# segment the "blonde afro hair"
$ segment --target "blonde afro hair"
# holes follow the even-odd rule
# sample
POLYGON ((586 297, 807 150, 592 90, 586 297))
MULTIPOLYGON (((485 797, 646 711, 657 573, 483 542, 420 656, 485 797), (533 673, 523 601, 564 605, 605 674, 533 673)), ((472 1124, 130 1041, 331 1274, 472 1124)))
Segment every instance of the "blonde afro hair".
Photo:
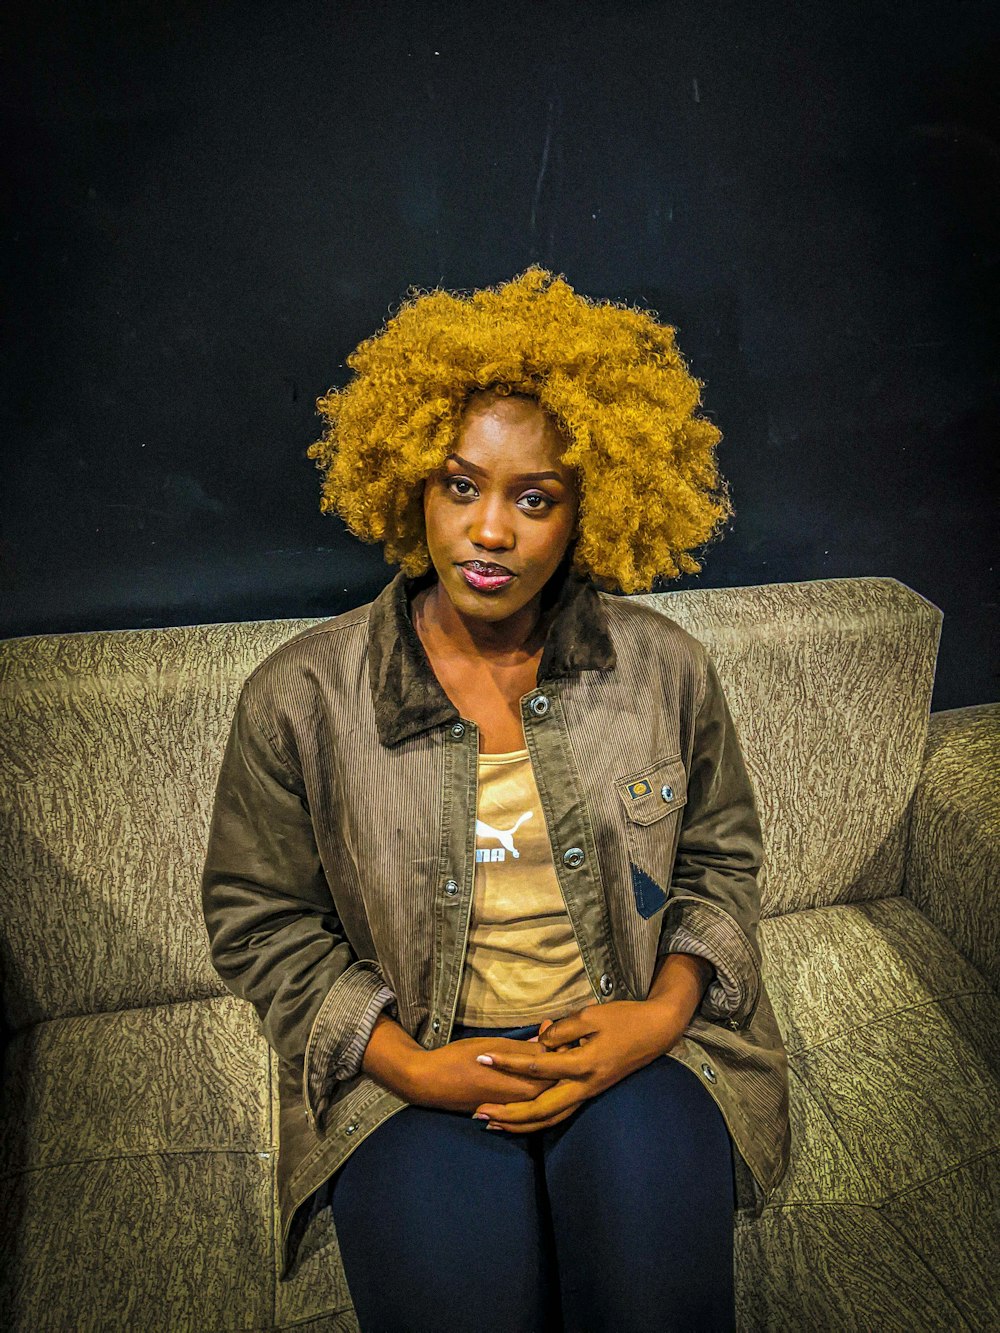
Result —
POLYGON ((430 568, 422 512, 422 481, 442 467, 455 445, 465 405, 471 393, 487 389, 532 396, 551 415, 566 442, 561 461, 577 470, 580 494, 578 534, 572 565, 602 585, 628 593, 651 588, 655 579, 700 572, 702 565, 688 553, 707 542, 733 511, 713 453, 723 434, 714 424, 695 415, 703 382, 690 376, 674 339, 675 330, 640 310, 578 296, 564 279, 534 265, 509 282, 463 296, 440 290, 412 294, 378 334, 362 342, 346 361, 355 376, 343 390, 331 389, 316 402, 328 428, 306 452, 325 473, 320 508, 338 513, 355 536, 384 544, 385 558, 413 576, 430 568))

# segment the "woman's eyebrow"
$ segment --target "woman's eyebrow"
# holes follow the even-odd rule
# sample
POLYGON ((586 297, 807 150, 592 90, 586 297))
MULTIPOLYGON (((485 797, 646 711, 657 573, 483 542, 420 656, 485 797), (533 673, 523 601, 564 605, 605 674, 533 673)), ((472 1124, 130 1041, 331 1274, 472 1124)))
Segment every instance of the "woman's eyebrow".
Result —
MULTIPOLYGON (((544 471, 542 472, 529 472, 516 474, 516 480, 540 480, 549 479, 565 483, 565 477, 557 471, 544 471)), ((488 475, 487 471, 453 453, 447 456, 446 461, 453 461, 468 471, 484 475, 488 475)))

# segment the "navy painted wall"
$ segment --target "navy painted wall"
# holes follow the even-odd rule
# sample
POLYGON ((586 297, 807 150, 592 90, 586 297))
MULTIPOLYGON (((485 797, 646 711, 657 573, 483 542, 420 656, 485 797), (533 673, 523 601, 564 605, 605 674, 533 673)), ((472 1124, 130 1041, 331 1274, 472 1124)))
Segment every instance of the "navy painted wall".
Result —
POLYGON ((670 324, 703 389, 704 410, 725 432, 718 454, 737 509, 730 533, 710 551, 704 572, 670 587, 737 585, 871 574, 897 577, 945 612, 934 708, 996 699, 996 485, 1000 168, 997 104, 1000 10, 967 0, 798 3, 449 3, 92 3, 10 4, 4 10, 3 144, 11 184, 3 250, 9 318, 5 343, 0 635, 336 613, 373 596, 394 571, 318 508, 320 475, 304 451, 322 430, 314 399, 345 376, 343 358, 417 285, 468 288, 507 279, 534 260, 563 273, 581 293, 645 303, 670 324))

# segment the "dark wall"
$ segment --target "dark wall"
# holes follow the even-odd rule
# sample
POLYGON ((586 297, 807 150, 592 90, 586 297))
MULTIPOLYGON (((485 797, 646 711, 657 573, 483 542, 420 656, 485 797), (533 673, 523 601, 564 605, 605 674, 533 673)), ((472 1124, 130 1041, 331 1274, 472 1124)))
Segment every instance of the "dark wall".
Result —
POLYGON ((3 252, 10 315, 3 361, 5 417, 0 635, 337 613, 372 597, 394 571, 318 509, 320 474, 304 452, 322 429, 314 399, 345 380, 344 357, 396 307, 410 285, 468 288, 502 281, 538 260, 586 294, 643 303, 671 324, 723 437, 718 456, 737 510, 730 532, 710 549, 704 571, 670 587, 739 585, 859 575, 892 575, 939 605, 945 616, 934 708, 996 699, 996 487, 1000 162, 997 105, 1000 11, 991 3, 637 3, 526 4, 98 3, 6 7, 3 133, 11 189, 3 252))

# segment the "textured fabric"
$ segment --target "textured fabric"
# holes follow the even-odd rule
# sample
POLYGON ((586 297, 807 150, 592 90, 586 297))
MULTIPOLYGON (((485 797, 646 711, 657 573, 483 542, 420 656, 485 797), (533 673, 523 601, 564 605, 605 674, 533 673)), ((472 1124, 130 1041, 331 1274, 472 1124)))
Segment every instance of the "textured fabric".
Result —
POLYGON ((995 1275, 997 1266, 996 1213, 1000 1190, 1000 999, 983 977, 905 897, 889 897, 783 915, 761 922, 760 940, 776 1014, 788 1046, 794 1157, 758 1224, 737 1227, 738 1323, 746 1329, 875 1327, 906 1333, 916 1328, 989 1330, 1000 1325, 995 1275))
MULTIPOLYGON (((330 1079, 334 1082, 354 1077, 360 1072, 367 1040, 365 1034, 370 1032, 375 1019, 384 1008, 391 1015, 395 1013, 395 998, 384 982, 380 982, 365 1006, 358 1011, 357 1030, 353 1039, 348 1042, 340 1056, 332 1052, 322 1052, 310 1062, 315 1077, 328 1069, 330 1079)), ((311 1094, 315 1105, 322 1104, 330 1094, 329 1086, 316 1084, 311 1094)), ((313 1029, 317 1037, 328 1037, 333 1030, 319 1024, 313 1029)))
POLYGON ((560 890, 528 750, 479 756, 474 891, 461 984, 456 1007, 456 1023, 504 1027, 553 1019, 593 1003, 595 998, 560 890))
POLYGON ((76 1017, 40 1025, 14 1035, 6 1051, 4 1090, 23 1120, 22 1133, 0 1138, 0 1176, 63 1167, 67 1162, 174 1153, 271 1151, 271 1118, 268 1049, 260 1040, 250 1009, 229 995, 200 1001, 76 1017))
POLYGON ((727 971, 722 955, 683 926, 677 926, 669 938, 669 949, 663 952, 680 952, 694 954, 705 958, 714 964, 716 976, 709 982, 703 1002, 707 1011, 719 1016, 735 1013, 740 1003, 740 988, 738 980, 727 971))
POLYGON ((256 1155, 197 1152, 135 1157, 113 1156, 95 1161, 70 1161, 58 1168, 17 1176, 0 1198, 0 1226, 5 1237, 0 1302, 4 1328, 12 1333, 53 1333, 81 1329, 140 1329, 156 1333, 174 1333, 179 1329, 269 1328, 273 1309, 270 1235, 262 1223, 271 1206, 270 1162, 256 1155))
POLYGON ((706 645, 724 683, 764 827, 764 864, 759 878, 763 916, 901 892, 910 802, 922 761, 942 618, 941 610, 894 578, 855 578, 652 594, 628 599, 660 609, 706 645))
POLYGON ((6 1261, 0 1286, 0 1326, 13 1329, 128 1328, 163 1330, 267 1326, 272 1316, 274 1275, 269 1230, 276 1150, 272 1129, 269 1057, 247 1006, 229 997, 76 1017, 38 1025, 15 1035, 5 1053, 3 1083, 8 1116, 0 1143, 0 1229, 6 1261))
POLYGON ((393 1017, 397 1012, 395 997, 384 981, 378 968, 367 960, 359 960, 337 977, 316 1014, 305 1049, 305 1062, 314 1079, 310 1087, 310 1099, 318 1114, 328 1087, 328 1080, 341 1081, 355 1077, 359 1072, 367 1038, 379 1013, 385 1008, 393 1017), (328 1012, 337 1015, 334 1021, 327 1021, 328 1012))
MULTIPOLYGON (((212 959, 230 990, 253 1003, 282 1067, 279 1186, 289 1267, 296 1243, 291 1224, 299 1207, 382 1121, 406 1104, 363 1074, 331 1084, 318 1052, 342 1052, 370 1035, 376 989, 383 982, 394 995, 399 1024, 425 1048, 445 1044, 453 1022, 472 898, 478 729, 458 715, 434 676, 410 621, 409 602, 420 582, 398 576, 373 603, 298 635, 252 672, 240 696, 220 771, 202 885, 212 959), (329 1104, 311 1100, 315 1087, 333 1087, 329 1104)), ((625 599, 599 594, 589 582, 570 575, 558 588, 537 687, 522 699, 522 724, 563 895, 596 1001, 645 998, 658 956, 679 924, 707 942, 739 984, 736 1009, 713 1015, 707 998, 669 1054, 692 1068, 721 1107, 738 1149, 737 1204, 756 1213, 788 1164, 787 1058, 763 986, 756 935, 762 830, 719 676, 704 646, 667 617, 625 599), (639 911, 631 871, 635 866, 659 886, 665 906, 650 917, 639 911)))
POLYGON ((1000 992, 1000 912, 997 905, 1000 882, 1000 703, 933 714, 929 730, 923 770, 914 796, 905 891, 933 922, 939 925, 1000 992))
POLYGON ((3 929, 6 957, 2 978, 4 1019, 14 1029, 58 1017, 190 1000, 227 993, 207 952, 198 886, 220 757, 242 679, 263 656, 301 628, 301 622, 273 621, 254 626, 230 625, 52 635, 0 641, 0 864, 13 890, 4 897, 3 929))

